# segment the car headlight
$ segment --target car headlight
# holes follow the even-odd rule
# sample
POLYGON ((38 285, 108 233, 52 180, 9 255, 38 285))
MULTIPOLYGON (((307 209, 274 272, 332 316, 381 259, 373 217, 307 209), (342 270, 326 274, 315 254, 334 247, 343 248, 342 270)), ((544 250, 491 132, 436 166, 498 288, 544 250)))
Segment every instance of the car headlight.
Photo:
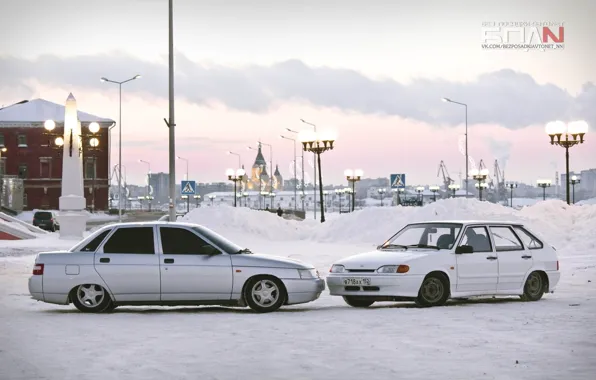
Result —
POLYGON ((330 270, 330 273, 342 273, 346 272, 345 266, 341 265, 334 264, 334 266, 333 264, 330 270))
POLYGON ((410 269, 408 265, 386 265, 388 266, 383 266, 377 269, 378 274, 379 273, 407 273, 410 269))
POLYGON ((315 269, 301 269, 303 270, 298 270, 298 272, 300 276, 301 279, 312 279, 319 278, 319 274, 317 270, 315 269))

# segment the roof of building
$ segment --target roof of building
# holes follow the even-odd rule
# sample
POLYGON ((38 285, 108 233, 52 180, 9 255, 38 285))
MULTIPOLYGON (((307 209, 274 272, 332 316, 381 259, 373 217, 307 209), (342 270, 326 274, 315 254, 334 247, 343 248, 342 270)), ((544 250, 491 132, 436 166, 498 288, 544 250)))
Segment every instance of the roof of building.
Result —
MULTIPOLYGON (((32 100, 26 100, 0 109, 0 126, 12 125, 17 124, 23 126, 42 123, 48 120, 52 120, 58 123, 64 122, 65 110, 65 106, 42 99, 34 99, 32 100)), ((114 121, 108 118, 103 118, 80 111, 78 111, 78 117, 79 121, 83 122, 114 123, 114 121)))
POLYGON ((258 152, 253 165, 253 168, 261 165, 265 167, 266 167, 267 164, 262 153, 262 147, 261 143, 259 143, 258 148, 258 152))

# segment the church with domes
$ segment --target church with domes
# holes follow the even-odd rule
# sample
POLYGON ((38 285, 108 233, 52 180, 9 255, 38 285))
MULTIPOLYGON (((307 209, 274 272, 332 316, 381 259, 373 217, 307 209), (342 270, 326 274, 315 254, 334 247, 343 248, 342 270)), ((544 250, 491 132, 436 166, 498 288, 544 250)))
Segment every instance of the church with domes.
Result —
POLYGON ((244 190, 251 191, 268 192, 275 191, 279 191, 283 189, 283 179, 280 173, 277 165, 272 179, 267 169, 268 167, 267 162, 262 153, 262 146, 259 142, 257 155, 250 171, 250 177, 246 173, 244 180, 244 190))

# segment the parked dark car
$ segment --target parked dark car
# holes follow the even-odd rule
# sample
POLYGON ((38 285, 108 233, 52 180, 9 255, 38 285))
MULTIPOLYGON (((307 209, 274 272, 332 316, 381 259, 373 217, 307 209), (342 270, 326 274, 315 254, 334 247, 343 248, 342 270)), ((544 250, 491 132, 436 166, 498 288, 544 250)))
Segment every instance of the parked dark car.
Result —
POLYGON ((53 211, 36 211, 33 217, 33 225, 38 227, 42 229, 54 232, 59 229, 59 223, 57 219, 57 213, 53 211))

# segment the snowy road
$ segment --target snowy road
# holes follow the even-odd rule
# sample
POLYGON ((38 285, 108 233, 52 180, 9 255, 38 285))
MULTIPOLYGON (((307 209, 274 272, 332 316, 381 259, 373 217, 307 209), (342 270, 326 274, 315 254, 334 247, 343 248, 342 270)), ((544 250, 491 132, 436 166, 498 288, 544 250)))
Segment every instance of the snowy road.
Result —
MULTIPOLYGON (((26 284, 31 268, 33 256, 0 258, 0 379, 210 379, 418 379, 541 379, 594 379, 596 370, 596 256, 588 254, 570 255, 561 259, 563 276, 559 291, 535 303, 524 303, 516 299, 459 302, 442 308, 418 309, 409 304, 386 303, 363 310, 348 307, 342 300, 325 295, 315 303, 285 308, 278 312, 264 315, 253 314, 249 310, 212 307, 190 308, 120 308, 110 315, 84 315, 74 308, 37 303, 29 298, 26 284)), ((324 273, 333 258, 371 247, 367 246, 342 246, 309 242, 275 243, 245 237, 253 248, 270 253, 282 248, 292 256, 312 262, 324 273)))

